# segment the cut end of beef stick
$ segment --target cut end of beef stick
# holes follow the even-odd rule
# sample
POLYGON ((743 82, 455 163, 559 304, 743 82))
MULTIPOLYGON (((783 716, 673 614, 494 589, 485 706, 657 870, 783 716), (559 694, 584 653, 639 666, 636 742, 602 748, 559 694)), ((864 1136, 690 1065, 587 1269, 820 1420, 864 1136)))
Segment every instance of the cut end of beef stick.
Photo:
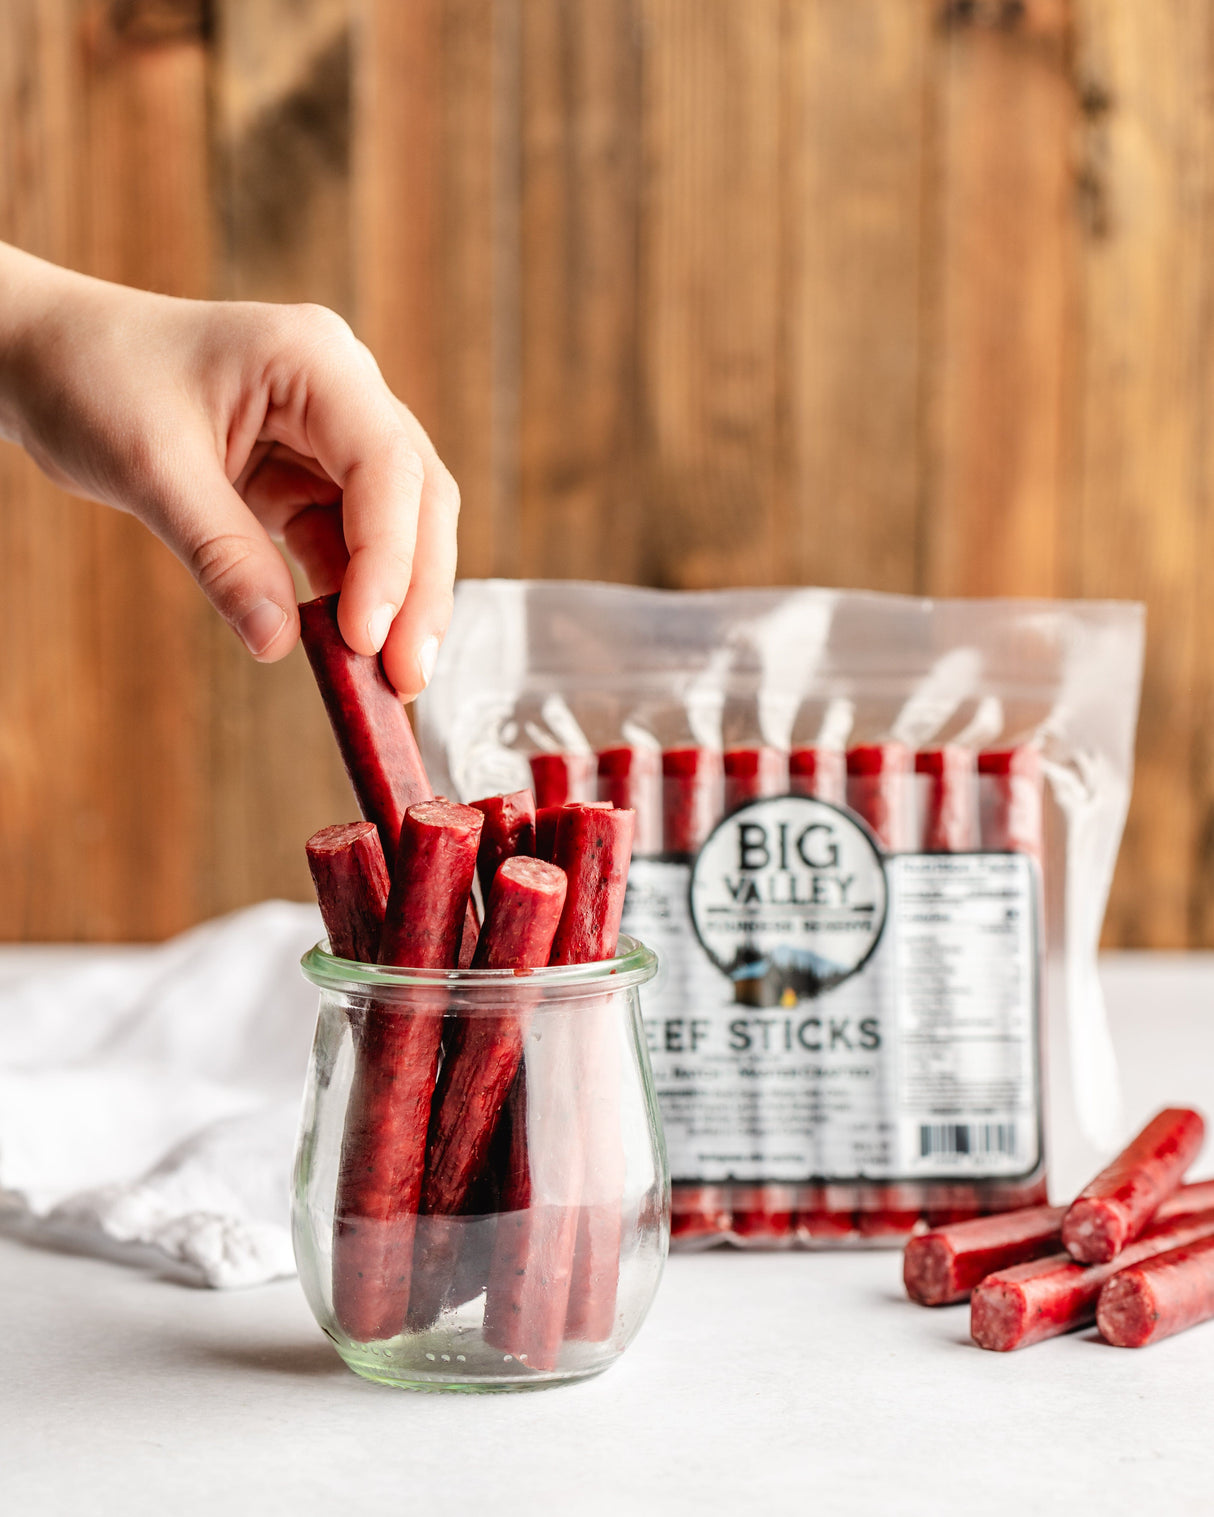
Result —
POLYGON ((502 861, 519 855, 536 856, 536 805, 531 791, 525 790, 491 797, 470 803, 485 816, 478 854, 477 871, 483 898, 487 901, 494 877, 502 861))
MULTIPOLYGON (((442 1007, 401 1009, 372 1001, 364 1020, 346 1114, 335 1203, 333 1253, 334 1312, 341 1327, 359 1342, 375 1341, 394 1336, 404 1326, 409 1298, 417 1211, 420 1204, 428 1127, 443 1024, 442 1007)), ((403 967, 442 969, 455 967, 475 868, 482 816, 476 809, 431 800, 406 810, 379 951, 379 962, 403 967)))
POLYGON ((414 968, 452 968, 457 965, 484 817, 475 807, 431 800, 411 807, 405 813, 379 950, 379 963, 414 968))
POLYGON ((1201 1149, 1206 1125, 1198 1112, 1185 1108, 1172 1108, 1159 1112, 1103 1172, 1087 1185, 1067 1211, 1062 1228, 1062 1241, 1069 1254, 1080 1263, 1095 1264, 1110 1261, 1141 1232, 1163 1200, 1179 1186, 1182 1177, 1201 1149))
MULTIPOLYGON (((907 1241, 904 1253, 904 1282, 910 1298, 929 1307, 964 1300, 987 1275, 1062 1251, 1061 1224, 1068 1208, 1041 1205, 940 1225, 907 1241)), ((1160 1207, 1152 1220, 1157 1224, 1214 1208, 1214 1180, 1179 1187, 1160 1207)))
POLYGON ((1214 1318, 1214 1236, 1177 1248, 1119 1272, 1105 1283, 1097 1300, 1096 1323, 1105 1340, 1117 1347, 1140 1348, 1214 1318))
POLYGON ((598 756, 598 800, 621 810, 633 810, 636 815, 633 855, 638 857, 659 854, 662 847, 662 776, 660 751, 654 748, 631 745, 620 745, 602 750, 598 756))
POLYGON ((1214 1234, 1214 1211, 1205 1211, 1153 1224, 1113 1261, 1094 1265, 1079 1264, 1066 1253, 1054 1254, 987 1275, 976 1287, 971 1298, 971 1336, 980 1347, 997 1352, 1009 1352, 1089 1325, 1095 1319, 1098 1296, 1105 1282, 1122 1270, 1175 1248, 1185 1247, 1214 1234))
POLYGON ((344 642, 337 623, 337 593, 300 604, 301 638, 357 800, 364 817, 376 825, 389 866, 394 859, 405 809, 432 796, 405 706, 385 676, 378 657, 357 654, 344 642))
MULTIPOLYGON (((459 1218, 472 1187, 481 1172, 520 1063, 529 1016, 521 1002, 498 1015, 488 1013, 453 1019, 434 1098, 408 1317, 414 1331, 430 1325, 453 1297, 463 1236, 469 1224, 459 1218)), ((567 894, 564 871, 543 861, 521 856, 504 860, 493 879, 473 968, 522 971, 546 965, 567 894)))
POLYGON ((590 801, 594 799, 595 760, 592 754, 580 752, 534 753, 529 760, 533 778, 533 786, 537 808, 590 801))
POLYGON ((907 1240, 903 1258, 903 1280, 910 1299, 929 1306, 948 1304, 966 1299, 981 1280, 996 1271, 1059 1251, 1061 1223, 1065 1207, 1038 1207, 999 1216, 976 1218, 941 1227, 907 1240))
POLYGON ((367 964, 376 964, 389 891, 389 878, 377 827, 370 821, 324 827, 308 840, 305 851, 332 953, 338 957, 367 964))

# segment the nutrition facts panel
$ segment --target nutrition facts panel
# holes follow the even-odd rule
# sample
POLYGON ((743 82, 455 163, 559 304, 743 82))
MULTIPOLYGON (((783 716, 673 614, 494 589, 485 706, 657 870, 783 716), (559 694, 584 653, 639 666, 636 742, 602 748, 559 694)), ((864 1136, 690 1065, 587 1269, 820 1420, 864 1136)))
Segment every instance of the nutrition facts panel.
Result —
POLYGON ((900 1172, 909 1175, 1003 1176, 1030 1173, 1038 1161, 1040 1114, 1038 1069, 1035 865, 1027 856, 1014 854, 906 855, 890 861, 894 1063, 900 1172))

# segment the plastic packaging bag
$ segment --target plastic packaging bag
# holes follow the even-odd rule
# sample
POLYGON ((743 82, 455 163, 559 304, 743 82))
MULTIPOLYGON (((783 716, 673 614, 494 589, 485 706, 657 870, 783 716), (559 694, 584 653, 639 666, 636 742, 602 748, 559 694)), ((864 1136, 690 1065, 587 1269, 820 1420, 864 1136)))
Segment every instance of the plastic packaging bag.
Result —
POLYGON ((901 1240, 915 1225, 1043 1200, 1051 1134, 1105 1147, 1117 1127, 1117 1081, 1095 966, 1098 936, 1129 795, 1143 640, 1142 607, 1113 602, 945 601, 820 589, 669 592, 578 582, 465 581, 458 587, 454 617, 433 683, 417 704, 422 750, 436 787, 466 800, 534 785, 539 806, 600 798, 638 809, 637 838, 623 928, 658 950, 662 968, 643 1005, 674 1185, 672 1234, 676 1245, 815 1246, 901 1240))

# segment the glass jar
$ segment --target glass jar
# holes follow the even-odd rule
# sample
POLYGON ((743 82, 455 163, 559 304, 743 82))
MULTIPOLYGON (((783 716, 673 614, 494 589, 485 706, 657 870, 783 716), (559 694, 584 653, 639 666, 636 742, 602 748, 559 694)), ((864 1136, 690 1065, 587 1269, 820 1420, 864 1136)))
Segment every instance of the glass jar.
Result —
POLYGON ((655 954, 634 940, 622 937, 615 960, 517 973, 507 970, 426 971, 370 966, 337 959, 319 944, 301 960, 305 976, 320 989, 320 1010, 306 1091, 294 1181, 293 1232, 301 1283, 316 1319, 352 1370, 372 1380, 418 1389, 522 1389, 593 1375, 613 1362, 636 1334, 656 1293, 669 1241, 670 1185, 640 1011, 639 988, 656 972, 655 954))

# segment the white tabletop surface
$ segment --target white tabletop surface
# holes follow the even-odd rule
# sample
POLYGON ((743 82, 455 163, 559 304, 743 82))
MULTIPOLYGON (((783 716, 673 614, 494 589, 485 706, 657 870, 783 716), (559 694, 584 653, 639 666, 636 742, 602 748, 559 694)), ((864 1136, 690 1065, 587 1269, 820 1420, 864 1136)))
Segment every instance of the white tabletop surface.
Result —
MULTIPOLYGON (((1010 1355, 985 1354, 968 1343, 966 1308, 922 1310, 903 1299, 897 1253, 673 1257, 652 1315, 630 1352, 605 1376, 581 1384, 514 1396, 417 1395, 364 1383, 343 1368, 315 1326, 294 1281, 243 1292, 194 1291, 133 1269, 0 1240, 0 1512, 28 1514, 263 1514, 361 1513, 619 1513, 1026 1514, 1031 1513, 1178 1514, 1214 1512, 1214 1323, 1140 1352, 1109 1349, 1091 1331, 1010 1355)), ((1104 964, 1115 1038, 1124 1060, 1128 1124, 1165 1102, 1194 1101, 1214 1112, 1214 956, 1119 955, 1104 964)))

